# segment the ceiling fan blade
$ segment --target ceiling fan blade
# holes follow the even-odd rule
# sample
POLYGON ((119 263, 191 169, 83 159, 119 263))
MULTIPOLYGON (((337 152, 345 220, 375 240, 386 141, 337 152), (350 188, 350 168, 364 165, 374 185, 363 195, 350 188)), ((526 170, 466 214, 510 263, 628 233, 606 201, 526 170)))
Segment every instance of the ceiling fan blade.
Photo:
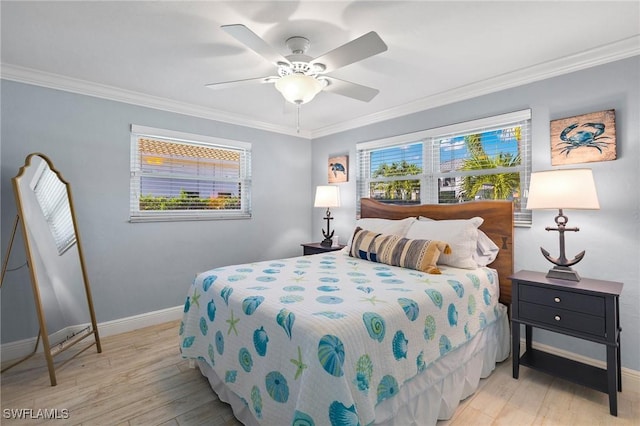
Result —
POLYGON ((205 86, 212 89, 224 89, 251 84, 258 83, 270 83, 274 82, 277 77, 267 76, 269 77, 263 77, 246 79, 238 80, 216 83, 206 84, 205 86))
POLYGON ((287 59, 279 53, 270 45, 243 24, 233 24, 231 25, 225 25, 221 26, 221 29, 251 49, 255 52, 277 66, 278 62, 290 63, 287 59))
POLYGON ((371 101, 379 92, 379 90, 369 87, 346 81, 327 76, 322 76, 322 78, 327 80, 329 83, 324 89, 324 91, 330 92, 362 101, 367 102, 371 101))
POLYGON ((386 51, 388 47, 376 32, 372 31, 327 53, 311 61, 312 64, 321 63, 326 67, 323 72, 328 72, 386 51))

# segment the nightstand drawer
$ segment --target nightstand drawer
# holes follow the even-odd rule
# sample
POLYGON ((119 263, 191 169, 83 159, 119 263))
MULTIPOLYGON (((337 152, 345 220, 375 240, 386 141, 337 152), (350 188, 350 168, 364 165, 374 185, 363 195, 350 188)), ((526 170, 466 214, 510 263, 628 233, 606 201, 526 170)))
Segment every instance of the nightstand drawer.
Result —
POLYGON ((604 316, 605 308, 604 298, 597 296, 566 291, 550 288, 521 284, 519 288, 519 299, 522 301, 530 302, 551 307, 565 309, 577 312, 587 313, 594 316, 604 316))
POLYGON ((519 302, 519 315, 521 320, 530 322, 546 324, 550 326, 560 328, 566 331, 571 331, 589 334, 594 336, 605 337, 605 321, 604 316, 600 316, 590 315, 578 312, 526 302, 519 302))

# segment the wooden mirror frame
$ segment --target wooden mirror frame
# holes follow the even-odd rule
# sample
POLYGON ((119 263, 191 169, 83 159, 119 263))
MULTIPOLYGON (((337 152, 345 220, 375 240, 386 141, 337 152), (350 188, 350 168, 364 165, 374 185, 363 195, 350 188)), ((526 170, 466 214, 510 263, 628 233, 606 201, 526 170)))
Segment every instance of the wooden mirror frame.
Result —
POLYGON ((2 369, 3 372, 21 363, 35 354, 40 340, 42 339, 44 355, 47 363, 51 385, 57 385, 54 361, 54 357, 90 336, 94 335, 94 341, 78 351, 59 365, 60 367, 91 347, 95 344, 98 353, 102 352, 88 276, 86 270, 80 235, 78 230, 72 194, 70 185, 53 165, 48 157, 40 153, 31 153, 25 158, 25 163, 20 169, 18 173, 12 180, 17 210, 12 232, 2 271, 1 284, 5 274, 18 224, 20 223, 34 298, 40 328, 33 352, 2 369), (29 234, 29 219, 25 218, 24 212, 23 197, 21 193, 20 180, 31 165, 34 156, 41 158, 65 187, 70 210, 82 277, 91 324, 55 346, 51 348, 46 320, 40 293, 40 289, 29 234))

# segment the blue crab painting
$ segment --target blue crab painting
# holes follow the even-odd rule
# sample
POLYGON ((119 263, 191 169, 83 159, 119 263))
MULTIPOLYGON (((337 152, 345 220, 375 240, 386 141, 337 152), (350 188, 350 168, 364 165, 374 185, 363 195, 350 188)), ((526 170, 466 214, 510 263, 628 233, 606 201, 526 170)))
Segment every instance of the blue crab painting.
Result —
POLYGON ((611 109, 551 121, 552 152, 551 153, 552 165, 559 165, 600 161, 616 160, 615 110, 611 109))

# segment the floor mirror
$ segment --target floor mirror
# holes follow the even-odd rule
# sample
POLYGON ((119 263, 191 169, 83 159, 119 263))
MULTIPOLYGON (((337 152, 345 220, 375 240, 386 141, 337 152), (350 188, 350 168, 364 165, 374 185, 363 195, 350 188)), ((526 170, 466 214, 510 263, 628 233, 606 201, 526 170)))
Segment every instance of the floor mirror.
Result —
POLYGON ((102 351, 86 267, 74 209, 73 199, 70 186, 45 155, 36 152, 27 156, 24 165, 12 180, 17 208, 17 213, 2 272, 3 282, 14 239, 21 228, 40 330, 32 353, 4 368, 3 372, 19 364, 35 354, 41 340, 52 387, 57 384, 56 369, 91 347, 95 346, 98 353, 102 351), (74 351, 69 351, 62 362, 53 358, 75 346, 74 351))

